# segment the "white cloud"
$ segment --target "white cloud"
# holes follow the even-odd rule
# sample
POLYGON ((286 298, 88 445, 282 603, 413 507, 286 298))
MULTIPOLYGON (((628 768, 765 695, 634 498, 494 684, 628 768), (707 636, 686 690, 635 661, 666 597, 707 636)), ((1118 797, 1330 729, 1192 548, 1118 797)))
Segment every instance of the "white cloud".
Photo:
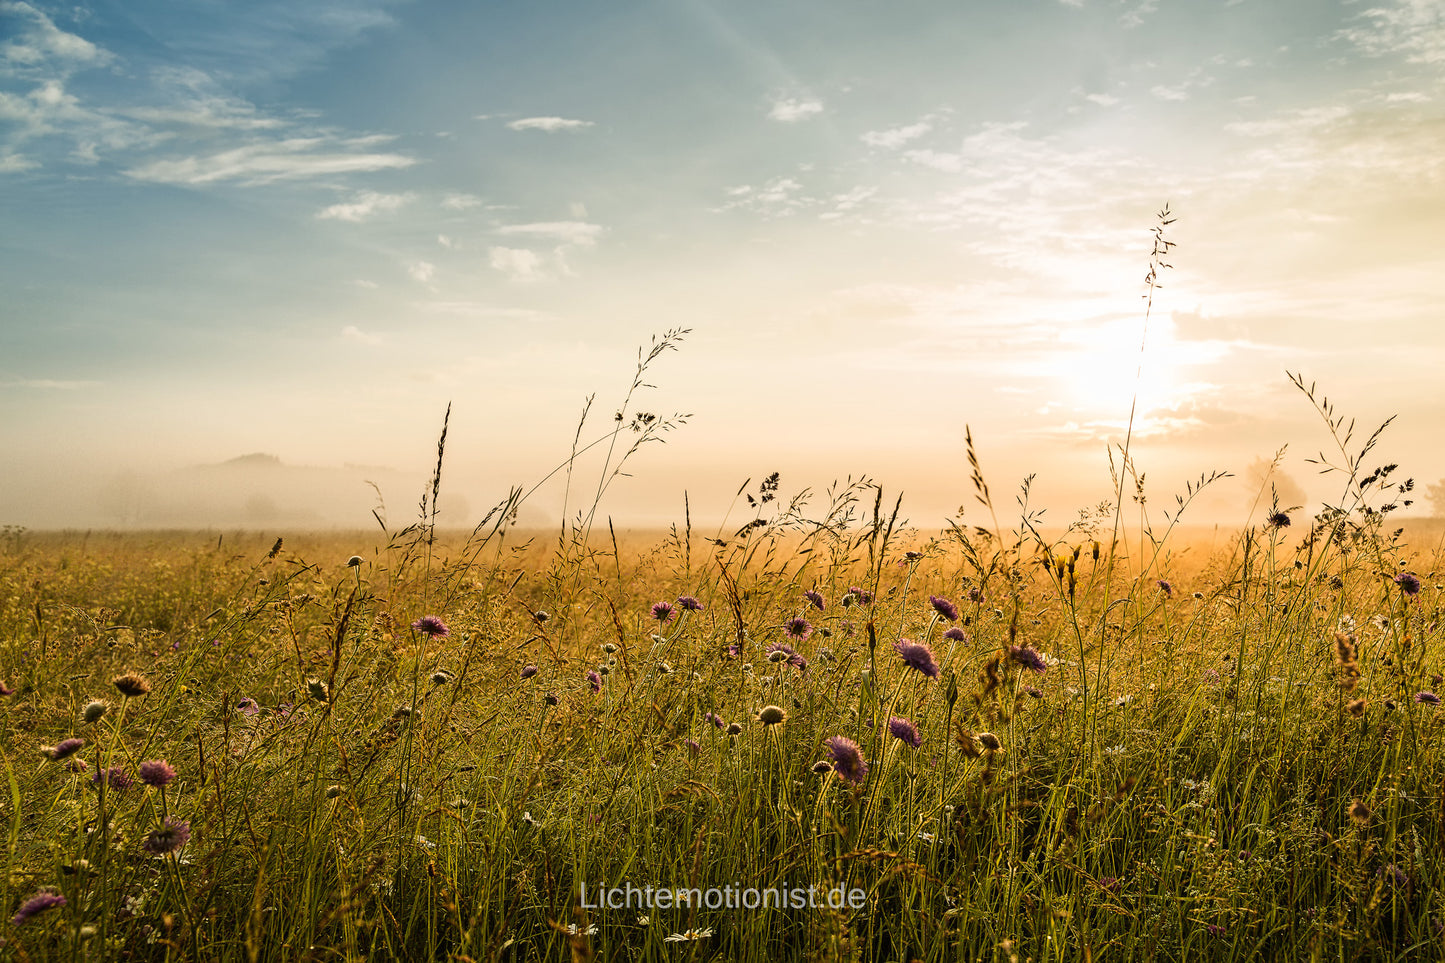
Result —
POLYGON ((363 289, 372 290, 376 289, 380 286, 376 282, 365 279, 358 279, 352 282, 363 289))
POLYGON ((408 267, 408 275, 414 280, 420 283, 427 283, 431 281, 435 273, 435 266, 429 262, 423 261, 419 261, 408 267))
POLYGON ((153 182, 197 185, 233 180, 252 185, 349 173, 406 168, 416 163, 413 158, 401 154, 368 152, 362 149, 376 138, 362 138, 340 141, 319 137, 299 137, 276 141, 255 143, 211 154, 150 162, 124 171, 132 179, 153 182))
POLYGON ((1445 13, 1439 0, 1397 0, 1397 2, 1369 8, 1358 14, 1359 25, 1340 30, 1338 36, 1354 44, 1366 53, 1375 56, 1402 54, 1412 63, 1445 64, 1445 13))
POLYGON ((1173 87, 1169 87, 1162 85, 1157 85, 1151 88, 1151 94, 1158 99, 1168 101, 1183 101, 1188 99, 1189 95, 1185 85, 1181 84, 1173 87))
POLYGON ((1351 109, 1341 104, 1296 110, 1268 120, 1230 123, 1225 125, 1226 132, 1252 137, 1264 137, 1308 131, 1328 126, 1350 115, 1351 109))
POLYGON ((793 99, 789 98, 775 101, 768 115, 770 119, 782 122, 790 123, 803 120, 822 112, 824 108, 822 103, 815 99, 793 99))
POLYGON ((543 222, 503 226, 497 230, 501 235, 552 239, 563 245, 592 246, 603 231, 600 225, 577 221, 561 221, 559 222, 543 222))
POLYGON ((454 193, 446 196, 441 203, 442 208, 455 211, 462 211, 480 206, 483 202, 481 198, 474 195, 462 193, 454 193))
POLYGON ((1124 14, 1120 19, 1121 25, 1127 29, 1140 26, 1144 21, 1145 17, 1157 11, 1158 5, 1158 0, 1142 0, 1138 5, 1124 14))
POLYGON ((370 191, 363 191, 350 202, 330 205, 317 213, 317 219, 332 219, 353 222, 361 222, 379 213, 395 211, 413 199, 413 194, 386 194, 370 191))
POLYGON ((47 62, 65 68, 101 65, 113 59, 111 54, 82 37, 59 29, 45 13, 26 2, 0 2, 0 15, 8 14, 29 20, 28 26, 0 47, 0 74, 27 75, 38 69, 44 68, 47 62))
POLYGON ((445 234, 438 234, 437 239, 437 243, 441 246, 448 249, 454 249, 457 245, 453 238, 445 234))
POLYGON ((515 281, 527 282, 539 280, 542 276, 542 259, 537 253, 529 249, 496 246, 489 250, 489 263, 492 268, 502 272, 515 281))
POLYGON ((1115 96, 1107 94, 1087 94, 1084 99, 1103 107, 1109 107, 1119 103, 1119 98, 1115 96))
POLYGON ((917 123, 901 127, 879 131, 868 131, 861 135, 862 141, 870 146, 893 150, 897 149, 914 140, 928 133, 933 129, 930 121, 924 120, 917 123))
POLYGON ((547 132, 553 132, 569 130, 576 130, 593 126, 593 122, 577 119, 571 119, 553 116, 520 118, 506 124, 508 128, 515 131, 536 130, 547 132))
POLYGON ((937 170, 950 173, 957 173, 963 169, 963 158, 961 154, 935 151, 930 149, 924 150, 911 150, 904 152, 903 156, 910 161, 937 170))
POLYGON ((376 334, 364 332, 354 325, 347 325, 342 330, 343 337, 363 344, 375 346, 383 343, 382 337, 376 334))
POLYGON ((0 387, 10 387, 46 390, 78 390, 99 385, 101 382, 85 380, 29 379, 9 379, 0 382, 0 387))
POLYGON ((0 174, 21 172, 32 169, 38 166, 36 162, 22 155, 12 152, 0 153, 0 174))

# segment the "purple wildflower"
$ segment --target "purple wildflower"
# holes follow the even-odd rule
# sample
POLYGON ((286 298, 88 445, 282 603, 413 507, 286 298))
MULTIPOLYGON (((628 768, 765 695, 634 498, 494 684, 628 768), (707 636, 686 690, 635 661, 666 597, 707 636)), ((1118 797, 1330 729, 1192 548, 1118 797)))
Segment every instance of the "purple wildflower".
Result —
POLYGON ((123 792, 131 788, 134 784, 131 776, 118 766, 113 766, 107 769, 98 771, 92 776, 91 782, 98 788, 103 786, 113 791, 123 792))
POLYGON ((1114 894, 1118 894, 1122 888, 1120 880, 1116 877, 1111 876, 1099 877, 1097 882, 1100 887, 1106 891, 1114 894))
POLYGON ((520 675, 521 679, 528 679, 536 675, 539 670, 537 666, 529 664, 521 668, 520 675))
POLYGON ((1414 697, 1414 701, 1418 703, 1432 705, 1438 705, 1441 701, 1440 697, 1434 693, 1429 691, 1424 691, 1417 693, 1414 697))
POLYGON ((815 590, 808 590, 803 592, 803 598, 815 608, 821 611, 825 609, 825 601, 822 595, 815 590))
POLYGON ((1207 924, 1205 929, 1208 935, 1212 937, 1219 938, 1223 937, 1226 932, 1225 928, 1221 925, 1217 924, 1207 924))
POLYGON ((943 638, 957 642, 967 642, 968 638, 967 634, 961 627, 953 626, 943 633, 943 638))
POLYGON ((723 719, 715 713, 711 712, 707 712, 703 717, 705 721, 709 722, 715 727, 720 729, 724 728, 725 724, 723 719))
POLYGON ((913 722, 905 718, 893 717, 889 719, 888 726, 892 735, 899 740, 914 748, 919 748, 922 742, 922 738, 913 722))
POLYGON ((593 693, 597 693, 601 692, 602 682, 601 676, 594 670, 590 670, 585 674, 593 693))
POLYGON ((1413 596, 1419 593, 1422 583, 1418 576, 1411 572, 1403 572, 1394 576, 1394 580, 1401 589, 1404 594, 1408 596, 1413 596))
POLYGON ((168 818, 163 826, 151 832, 141 846, 145 851, 154 855, 163 855, 175 852, 187 844, 190 838, 190 828, 188 822, 168 818))
POLYGON ((58 760, 66 758, 78 751, 84 746, 84 739, 72 737, 61 741, 56 746, 41 750, 53 760, 58 760))
POLYGON ((1383 880, 1393 888, 1403 888, 1409 883, 1408 875, 1393 862, 1384 866, 1377 872, 1377 876, 1383 880))
POLYGON ((662 623, 666 623, 674 617, 676 610, 672 603, 664 601, 660 601, 651 606, 651 613, 654 619, 662 623))
POLYGON ((767 652, 769 661, 783 662, 797 668, 801 671, 807 668, 808 660, 789 645, 781 642, 775 642, 769 646, 767 652), (781 653, 784 658, 776 659, 771 655, 775 652, 781 653))
POLYGON ((732 658, 737 658, 740 654, 740 648, 736 643, 728 645, 727 650, 727 655, 732 658))
POLYGON ((236 705, 236 709, 248 716, 254 716, 258 713, 260 708, 254 699, 248 697, 240 700, 236 705))
POLYGON ((959 611, 955 604, 946 598, 930 595, 929 602, 937 613, 944 618, 950 621, 957 621, 959 618, 959 611))
POLYGON ((1270 514, 1266 520, 1268 526, 1275 529, 1289 527, 1291 523, 1291 519, 1287 513, 1281 511, 1270 514))
POLYGON ((691 756, 696 756, 701 752, 701 747, 699 743, 692 739, 687 739, 684 743, 688 751, 691 756))
POLYGON ((1047 669, 1047 665, 1041 653, 1034 649, 1029 645, 1010 645, 1009 650, 1009 659, 1020 666, 1039 674, 1044 673, 1047 669))
POLYGON ((685 611, 694 612, 701 611, 705 608, 702 603, 694 597, 685 595, 680 597, 676 600, 678 605, 685 611))
POLYGON ((18 926, 32 917, 51 909, 65 906, 67 902, 63 896, 56 892, 42 891, 33 896, 23 904, 12 918, 12 925, 18 926))
POLYGON ((166 760, 149 760, 141 763, 139 767, 139 773, 141 781, 150 786, 159 788, 167 785, 175 778, 176 772, 166 760))
POLYGON ((984 591, 979 587, 970 587, 967 593, 968 600, 973 603, 980 604, 985 601, 986 597, 984 591))
POLYGON ((787 621, 783 627, 786 634, 791 638, 799 641, 807 639, 814 631, 812 626, 804 619, 800 617, 796 617, 787 621))
POLYGON ((892 645, 894 649, 908 666, 918 671, 928 678, 937 678, 940 670, 931 651, 927 645, 906 639, 902 639, 892 645))
POLYGON ((855 784, 862 784, 868 772, 868 764, 863 758, 858 744, 852 740, 840 735, 825 740, 825 746, 831 758, 834 770, 843 780, 855 784))
POLYGON ((853 586, 848 589, 849 593, 856 597, 859 604, 864 605, 872 604, 874 597, 872 593, 860 587, 853 586))
POLYGON ((1168 580, 1162 579, 1158 579, 1156 584, 1160 591, 1164 593, 1167 598, 1172 598, 1173 592, 1173 586, 1168 580))
POLYGON ((7 697, 15 694, 15 690, 9 687, 2 681, 0 681, 0 697, 7 697))
POLYGON ((432 615, 428 615, 420 618, 411 624, 411 628, 432 638, 443 638, 449 635, 449 629, 439 617, 432 615))

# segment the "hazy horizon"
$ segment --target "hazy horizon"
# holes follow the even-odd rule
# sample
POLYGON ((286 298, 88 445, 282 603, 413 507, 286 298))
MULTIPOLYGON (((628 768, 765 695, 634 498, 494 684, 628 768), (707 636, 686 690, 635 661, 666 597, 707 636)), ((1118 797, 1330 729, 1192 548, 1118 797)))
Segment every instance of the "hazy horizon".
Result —
MULTIPOLYGON (((1011 516, 1022 479, 1054 527, 1114 494, 1106 451, 1122 442, 1137 392, 1131 451, 1155 513, 1210 471, 1233 472, 1190 506, 1185 522, 1240 524, 1270 498, 1259 469, 1288 445, 1275 481, 1283 501, 1312 513, 1344 488, 1305 459, 1337 454, 1321 417, 1285 374, 1296 371, 1357 425, 1352 451, 1387 417, 1397 416, 1366 465, 1393 463, 1418 486, 1407 518, 1431 513, 1424 487, 1445 477, 1441 445, 1445 201, 1445 1, 1168 4, 1150 0, 1051 0, 1020 4, 672 2, 473 5, 372 0, 176 9, 153 1, 0 2, 0 422, 0 524, 44 528, 284 525, 367 528, 378 485, 392 518, 412 517, 433 469, 444 410, 452 404, 441 508, 463 525, 566 460, 586 398, 595 396, 582 442, 606 435, 651 336, 688 327, 678 350, 658 358, 629 410, 691 416, 660 445, 644 445, 598 510, 627 526, 661 525, 722 519, 743 481, 781 472, 785 497, 867 474, 923 528, 956 514, 980 523, 963 442, 969 426, 1001 519, 1011 516), (1157 212, 1168 203, 1177 219, 1146 330, 1143 294, 1157 212), (254 452, 277 457, 276 475, 207 475, 205 469, 254 452)), ((528 501, 533 525, 590 507, 601 469, 595 449, 579 466, 564 504, 561 474, 528 501)))

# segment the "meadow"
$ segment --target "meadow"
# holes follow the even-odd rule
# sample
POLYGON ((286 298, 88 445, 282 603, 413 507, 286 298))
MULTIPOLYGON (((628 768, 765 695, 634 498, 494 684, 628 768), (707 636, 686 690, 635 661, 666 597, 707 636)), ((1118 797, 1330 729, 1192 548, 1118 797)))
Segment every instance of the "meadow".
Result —
POLYGON ((1438 532, 1384 524, 1408 487, 1351 459, 1350 500, 1313 518, 1274 507, 1265 523, 1199 548, 1141 518, 1118 535, 1102 510, 1061 531, 956 524, 932 534, 904 528, 896 502, 866 480, 831 491, 812 508, 772 476, 739 492, 748 516, 724 532, 617 533, 585 513, 559 532, 512 531, 505 502, 473 533, 443 533, 426 514, 405 529, 339 534, 6 532, 0 542, 0 626, 7 855, 5 953, 15 960, 544 960, 1023 960, 1440 959, 1445 931, 1440 891, 1445 823, 1438 532))
MULTIPOLYGON (((553 473, 583 503, 555 531, 521 532, 514 523, 531 490, 514 489, 469 533, 438 527, 447 428, 414 522, 353 533, 38 533, 0 528, 0 743, 6 772, 0 821, 8 835, 3 951, 14 960, 717 960, 721 961, 1434 960, 1445 958, 1445 759, 1442 755, 1441 525, 1393 523, 1415 486, 1369 459, 1388 422, 1364 440, 1298 377, 1335 443, 1320 467, 1338 481, 1339 500, 1308 513, 1261 488, 1257 525, 1200 539, 1179 526, 1193 499, 1222 475, 1202 475, 1159 512, 1125 442, 1111 453, 1116 498, 1053 530, 1025 508, 1003 520, 967 435, 974 507, 933 533, 906 525, 901 497, 864 478, 810 494, 773 475, 744 483, 721 529, 695 532, 689 511, 668 532, 617 532, 602 505, 633 454, 680 424, 634 407, 649 365, 687 332, 653 340, 611 427, 570 454, 553 473), (573 474, 587 453, 603 456, 595 486, 573 474)), ((1162 214, 1148 284, 1163 264, 1162 214)))

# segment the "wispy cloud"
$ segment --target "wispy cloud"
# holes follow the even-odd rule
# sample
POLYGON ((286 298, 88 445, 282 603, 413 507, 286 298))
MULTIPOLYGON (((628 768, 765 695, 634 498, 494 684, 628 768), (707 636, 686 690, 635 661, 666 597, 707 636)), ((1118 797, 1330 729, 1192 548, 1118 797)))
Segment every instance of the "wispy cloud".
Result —
POLYGON ((940 171, 951 173, 957 173, 963 169, 964 163, 962 155, 957 153, 943 152, 930 149, 917 149, 904 152, 903 157, 911 162, 940 171))
POLYGON ((373 138, 337 140, 321 137, 299 137, 251 144, 210 154, 155 161, 125 170, 126 175, 136 180, 163 183, 196 185, 230 181, 253 185, 342 174, 412 167, 416 159, 402 154, 373 152, 365 149, 374 142, 373 138))
POLYGON ((507 275, 511 280, 523 282, 539 281, 544 275, 541 256, 529 249, 494 246, 489 251, 489 263, 491 267, 507 275))
POLYGON ((529 237, 551 240, 563 245, 593 246, 603 231, 601 225, 578 221, 562 221, 560 222, 544 222, 508 225, 499 228, 498 233, 506 236, 529 237))
POLYGON ((384 339, 378 334, 364 332, 354 325, 346 325, 342 330, 341 334, 346 339, 355 341, 370 346, 377 346, 382 344, 384 339))
POLYGON ((442 209, 457 211, 464 211, 483 205, 483 199, 472 194, 454 193, 445 196, 441 202, 442 209))
POLYGON ((1341 30, 1338 35, 1368 54, 1376 56, 1403 55, 1412 63, 1445 64, 1445 10, 1439 0, 1398 0, 1366 9, 1357 15, 1358 23, 1341 30))
POLYGON ((556 116, 540 116, 519 119, 508 122, 506 126, 510 129, 516 131, 536 130, 546 132, 551 132, 577 130, 594 126, 592 121, 565 118, 556 116))
POLYGON ((363 191, 351 201, 330 205, 317 213, 317 219, 332 219, 353 222, 361 222, 381 213, 395 211, 414 199, 413 194, 386 194, 370 191, 363 191))
POLYGON ((20 20, 22 24, 11 39, 0 45, 0 75, 30 76, 42 71, 58 69, 66 73, 78 67, 103 65, 113 59, 110 53, 78 35, 60 30, 49 16, 29 3, 4 0, 0 5, 0 18, 20 20))
POLYGON ((412 264, 408 267, 408 275, 414 280, 420 283, 429 283, 433 278, 435 274, 435 267, 432 263, 424 261, 419 261, 412 264))
POLYGON ((913 124, 885 130, 864 132, 860 139, 866 144, 873 147, 895 150, 932 131, 933 127, 931 120, 925 119, 913 124))
POLYGON ((1119 103, 1119 98, 1114 95, 1099 93, 1085 95, 1085 99, 1097 105, 1104 107, 1110 107, 1119 103))
POLYGON ((102 382, 87 380, 29 379, 5 379, 0 381, 0 387, 45 390, 59 390, 66 391, 79 390, 100 385, 102 382))
POLYGON ((748 210, 768 216, 787 216, 814 202, 803 194, 803 185, 793 177, 782 176, 771 179, 760 186, 740 185, 727 189, 729 200, 712 211, 720 213, 736 209, 748 210))
POLYGON ((1158 8, 1158 0, 1142 0, 1138 4, 1123 14, 1120 18, 1120 24, 1127 29, 1131 29, 1140 26, 1148 16, 1156 12, 1158 8))
POLYGON ((787 123, 797 122, 819 114, 823 111, 824 107, 821 101, 811 98, 785 98, 774 101, 768 115, 770 119, 787 123))

